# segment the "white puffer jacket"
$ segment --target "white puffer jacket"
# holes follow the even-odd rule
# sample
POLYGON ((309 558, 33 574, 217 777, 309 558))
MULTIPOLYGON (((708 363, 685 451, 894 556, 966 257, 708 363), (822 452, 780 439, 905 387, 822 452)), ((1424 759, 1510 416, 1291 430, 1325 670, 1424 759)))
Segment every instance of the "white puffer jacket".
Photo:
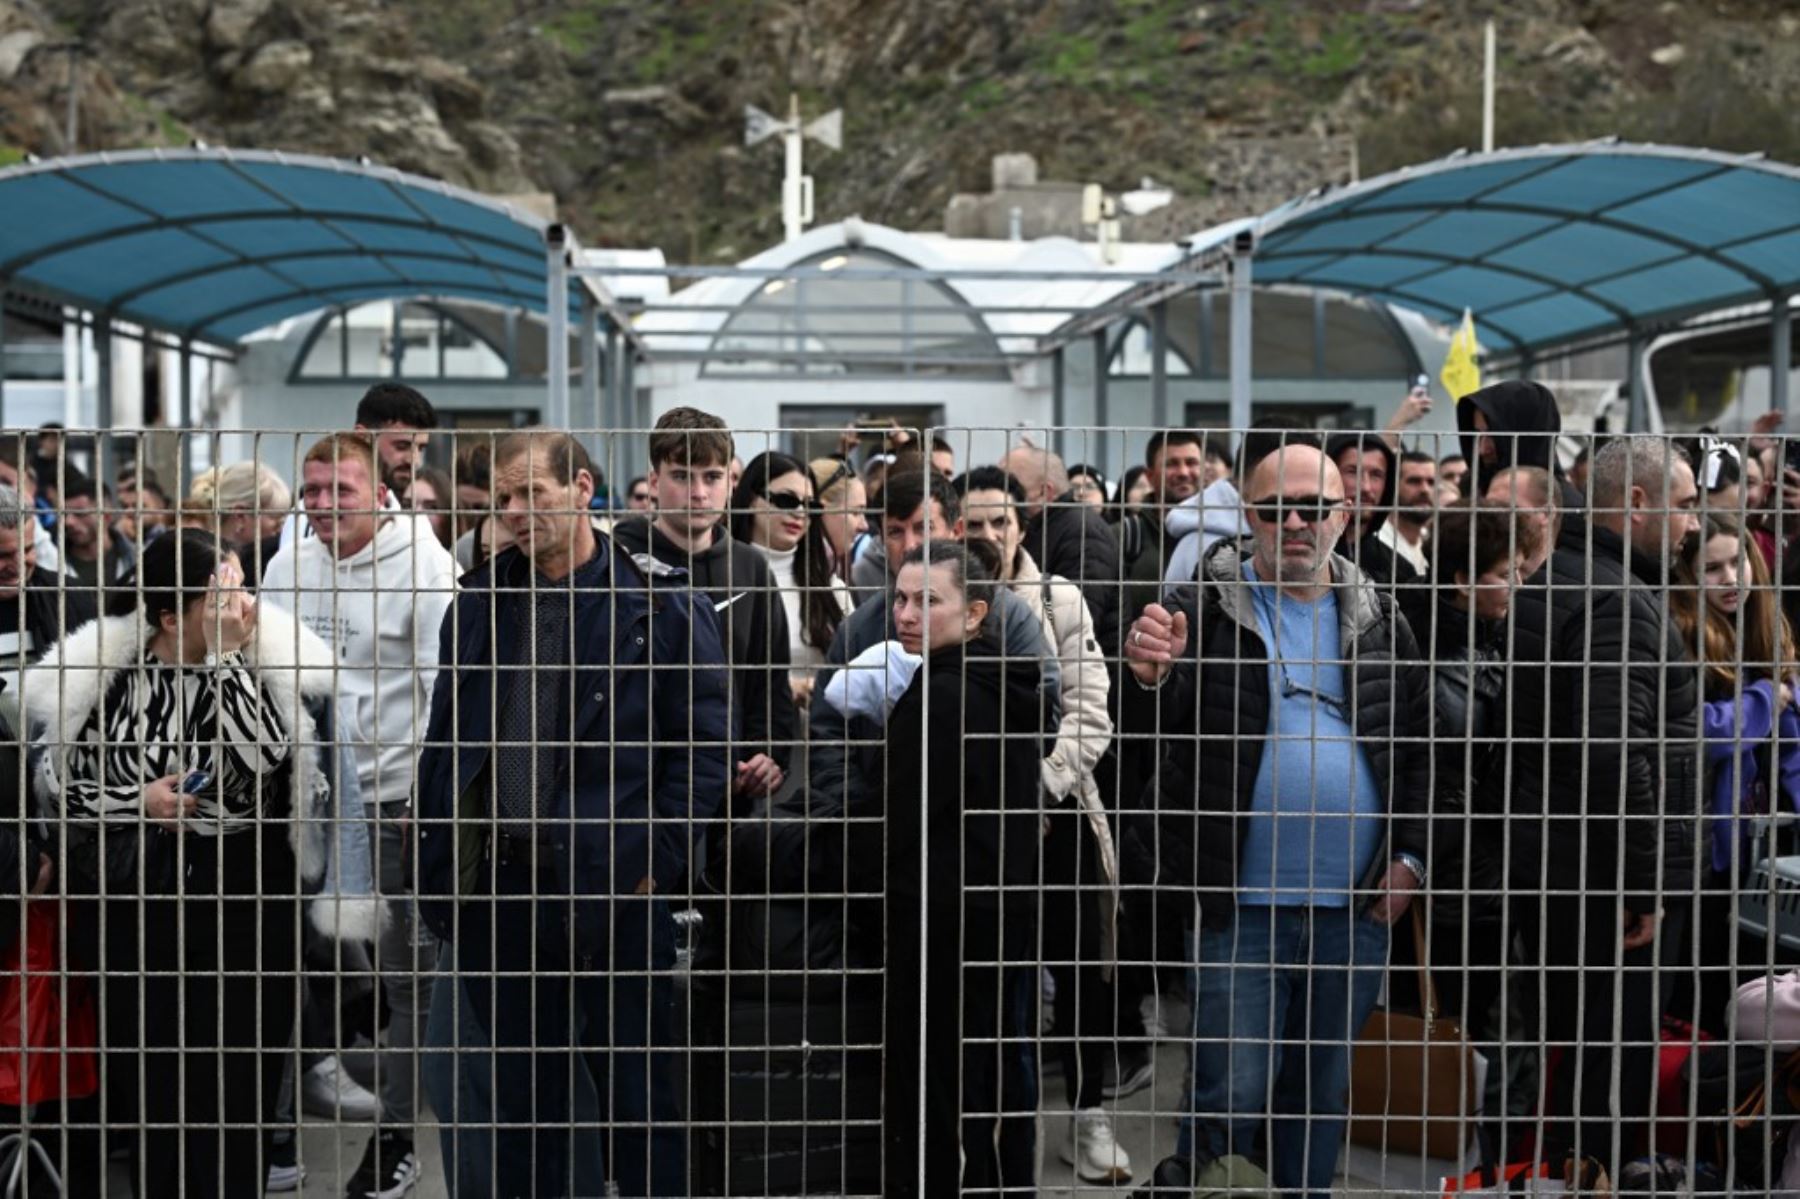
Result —
POLYGON ((1078 587, 1058 575, 1044 575, 1027 551, 1021 549, 1010 589, 1037 613, 1046 643, 1053 648, 1061 667, 1061 719, 1053 751, 1043 760, 1042 779, 1046 791, 1057 801, 1075 795, 1087 817, 1096 842, 1100 864, 1109 886, 1102 904, 1102 936, 1105 961, 1113 958, 1118 879, 1117 851, 1094 771, 1111 743, 1115 728, 1110 713, 1110 682, 1089 609, 1078 587))

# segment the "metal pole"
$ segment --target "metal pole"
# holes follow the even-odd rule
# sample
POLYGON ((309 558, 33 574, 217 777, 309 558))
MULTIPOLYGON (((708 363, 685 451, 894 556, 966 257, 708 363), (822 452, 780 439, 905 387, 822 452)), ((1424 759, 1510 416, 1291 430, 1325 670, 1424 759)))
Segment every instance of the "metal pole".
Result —
POLYGON ((191 462, 191 432, 193 426, 192 371, 192 339, 182 338, 179 351, 179 397, 178 418, 181 431, 177 472, 177 488, 184 496, 187 492, 191 462))
POLYGON ((630 460, 633 464, 632 474, 647 473, 647 433, 651 422, 648 418, 647 403, 641 408, 636 391, 634 354, 628 342, 620 346, 619 376, 620 410, 623 418, 621 423, 632 432, 629 441, 631 447, 630 460))
POLYGON ((1066 368, 1064 347, 1058 346, 1051 356, 1052 377, 1052 423, 1054 431, 1054 446, 1059 455, 1066 454, 1066 368))
POLYGON ((1771 341, 1771 371, 1770 404, 1774 411, 1785 413, 1789 411, 1792 361, 1792 327, 1790 297, 1784 294, 1776 297, 1772 304, 1771 341))
POLYGON ((1103 328, 1092 334, 1094 370, 1094 423, 1098 431, 1096 438, 1099 460, 1107 465, 1103 468, 1109 476, 1118 473, 1110 460, 1110 449, 1108 388, 1107 331, 1103 328))
POLYGON ((1630 326, 1628 330, 1627 353, 1627 387, 1628 391, 1627 432, 1646 432, 1649 428, 1645 369, 1646 365, 1648 340, 1637 326, 1630 326))
POLYGON ((1170 423, 1166 361, 1168 339, 1167 302, 1157 304, 1152 308, 1150 328, 1151 370, 1151 387, 1154 422, 1158 429, 1167 429, 1170 423))
POLYGON ((7 373, 5 303, 5 288, 0 285, 0 427, 5 427, 5 389, 7 373))
POLYGON ((1230 368, 1229 417, 1235 445, 1252 423, 1252 258, 1254 250, 1254 235, 1246 231, 1238 234, 1234 241, 1231 268, 1230 368))
POLYGON ((782 193, 782 204, 784 228, 784 241, 791 242, 798 239, 804 233, 802 132, 797 95, 791 94, 788 118, 783 130, 785 165, 782 193))
POLYGON ((1496 48, 1496 33, 1495 24, 1491 19, 1485 23, 1484 40, 1483 127, 1483 153, 1492 153, 1495 147, 1496 48))
POLYGON ((547 401, 543 419, 546 426, 553 429, 568 429, 570 416, 568 355, 568 314, 567 231, 561 224, 551 224, 545 231, 547 283, 547 401))
POLYGON ((94 334, 98 362, 97 379, 96 447, 98 482, 103 486, 113 480, 111 433, 113 422, 113 379, 112 324, 109 312, 94 315, 94 334))
POLYGON ((596 432, 601 422, 600 399, 600 366, 598 326, 599 308, 585 285, 581 290, 581 306, 582 318, 580 348, 581 356, 581 382, 583 402, 583 422, 591 431, 586 439, 591 454, 597 455, 600 449, 596 432))

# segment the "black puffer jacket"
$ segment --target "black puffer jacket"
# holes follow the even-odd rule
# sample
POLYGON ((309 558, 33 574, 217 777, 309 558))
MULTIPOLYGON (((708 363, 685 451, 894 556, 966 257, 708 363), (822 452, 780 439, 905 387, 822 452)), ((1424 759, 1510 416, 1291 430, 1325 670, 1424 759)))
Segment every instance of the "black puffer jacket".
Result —
POLYGON ((1640 913, 1656 912, 1659 888, 1680 894, 1691 887, 1700 819, 1697 671, 1666 608, 1666 590, 1659 569, 1630 554, 1624 539, 1609 529, 1594 527, 1581 534, 1566 529, 1537 584, 1519 590, 1512 607, 1513 657, 1508 809, 1511 871, 1515 887, 1614 890, 1623 864, 1623 904, 1640 913))
POLYGON ((1402 606, 1426 660, 1432 686, 1433 818, 1430 830, 1433 867, 1433 920, 1453 928, 1466 913, 1474 919, 1498 915, 1498 893, 1503 890, 1505 707, 1507 680, 1505 623, 1478 618, 1449 602, 1450 587, 1437 586, 1402 595, 1402 606))
MULTIPOLYGON (((1238 544, 1226 540, 1214 547, 1202 564, 1202 587, 1182 590, 1171 600, 1188 614, 1189 652, 1154 693, 1127 680, 1128 730, 1162 732, 1160 778, 1146 794, 1144 810, 1125 813, 1124 870, 1127 883, 1198 891, 1204 920, 1211 925, 1226 920, 1234 902, 1238 864, 1269 724, 1271 699, 1268 654, 1243 576, 1238 544)), ((1425 817, 1429 809, 1429 682, 1410 629, 1385 595, 1342 557, 1332 558, 1344 657, 1353 665, 1351 703, 1357 736, 1390 817, 1387 852, 1378 853, 1358 889, 1371 888, 1384 872, 1392 850, 1429 860, 1425 817)))
POLYGON ((1109 660, 1117 655, 1120 629, 1120 584, 1123 578, 1119 540, 1102 512, 1076 499, 1072 492, 1058 498, 1024 526, 1023 545, 1045 574, 1063 577, 1078 585, 1092 615, 1096 637, 1109 660))

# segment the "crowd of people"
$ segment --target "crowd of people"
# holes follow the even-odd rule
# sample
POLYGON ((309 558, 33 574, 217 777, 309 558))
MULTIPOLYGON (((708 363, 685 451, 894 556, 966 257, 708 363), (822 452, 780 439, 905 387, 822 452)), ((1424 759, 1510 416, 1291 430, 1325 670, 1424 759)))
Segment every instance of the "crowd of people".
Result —
POLYGON ((65 967, 98 1001, 102 1089, 35 1113, 38 1136, 60 1135, 69 1194, 99 1194, 109 1151, 124 1156, 138 1196, 234 1196, 299 1188, 301 1116, 373 1124, 348 1197, 397 1199, 419 1182, 422 1116, 434 1112, 453 1195, 692 1194, 700 1134, 676 989, 715 986, 823 969, 876 975, 884 1046, 878 1188, 886 1195, 1031 1194, 1049 1152, 1090 1183, 1192 1188, 1209 1163, 1240 1158, 1282 1193, 1329 1194, 1351 1114, 1352 1049, 1385 990, 1392 1007, 1419 965, 1490 1067, 1476 1116, 1482 1156, 1591 1164, 1617 1176, 1653 1152, 1658 1037, 1673 1017, 1707 1037, 1730 1038, 1736 988, 1787 963, 1776 938, 1742 931, 1738 907, 1758 863, 1786 848, 1799 801, 1800 480, 1770 419, 1745 437, 1567 439, 1547 389, 1511 380, 1461 399, 1455 453, 1410 430, 1429 402, 1409 394, 1385 430, 1318 432, 1272 418, 1237 436, 1161 429, 1118 484, 1022 434, 997 461, 973 462, 954 436, 893 432, 814 460, 742 445, 718 415, 678 407, 648 435, 648 474, 610 490, 580 436, 549 429, 449 436, 424 395, 394 382, 369 389, 348 430, 297 447, 291 484, 267 461, 216 463, 173 498, 136 453, 110 480, 93 477, 101 456, 58 429, 0 437, 0 713, 17 791, 0 845, 28 901, 60 912, 65 967), (1117 1102, 1154 1082, 1159 1039, 1187 1046, 1173 1158, 1134 1163, 1117 1134, 1117 1102), (1060 1072, 1068 1116, 1037 1144, 1045 1073, 1060 1072))

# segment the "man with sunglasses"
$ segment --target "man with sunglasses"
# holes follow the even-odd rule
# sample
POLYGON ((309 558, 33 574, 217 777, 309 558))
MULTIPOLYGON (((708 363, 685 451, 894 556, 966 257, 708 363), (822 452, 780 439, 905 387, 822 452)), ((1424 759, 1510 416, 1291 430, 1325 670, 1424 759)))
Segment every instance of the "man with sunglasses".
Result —
POLYGON ((1334 553, 1349 519, 1341 474, 1317 448, 1290 444, 1262 458, 1243 486, 1251 541, 1221 540, 1202 563, 1198 585, 1146 609, 1125 637, 1132 725, 1163 735, 1161 768, 1143 814, 1128 813, 1124 852, 1127 883, 1149 884, 1162 900, 1195 905, 1194 1055, 1189 1113, 1179 1124, 1178 1157, 1253 1152, 1261 1141, 1275 1186, 1285 1192, 1329 1194, 1345 1126, 1351 1043, 1375 1003, 1388 956, 1389 933, 1426 879, 1424 815, 1432 777, 1425 746, 1430 689, 1412 634, 1386 594, 1349 560, 1334 553))

